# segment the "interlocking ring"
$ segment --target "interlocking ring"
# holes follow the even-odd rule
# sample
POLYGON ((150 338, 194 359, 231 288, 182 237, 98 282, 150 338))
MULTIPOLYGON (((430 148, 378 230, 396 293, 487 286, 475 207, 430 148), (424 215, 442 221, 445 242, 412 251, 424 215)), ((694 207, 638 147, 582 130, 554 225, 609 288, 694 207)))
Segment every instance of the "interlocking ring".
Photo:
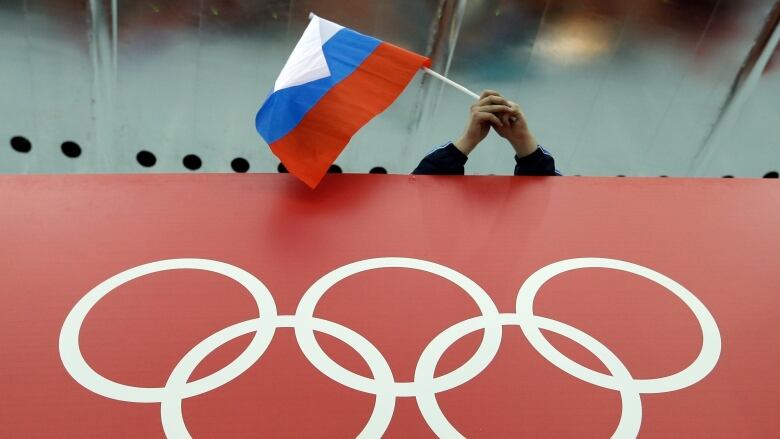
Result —
POLYGON ((642 417, 641 394, 675 391, 692 385, 704 378, 713 370, 720 356, 721 340, 717 324, 708 310, 691 292, 670 278, 640 265, 614 259, 582 258, 559 261, 537 271, 524 282, 518 293, 515 313, 500 313, 487 293, 477 284, 463 274, 442 265, 417 259, 396 257, 367 259, 337 268, 316 281, 304 294, 294 315, 277 315, 274 297, 261 281, 248 272, 226 263, 203 259, 171 259, 145 264, 122 272, 101 283, 83 296, 66 317, 60 334, 59 349, 62 362, 69 374, 86 389, 105 397, 128 402, 161 404, 161 420, 166 436, 173 438, 190 438, 181 410, 182 400, 211 391, 238 377, 258 361, 270 344, 277 328, 293 328, 302 352, 312 365, 329 378, 349 388, 377 396, 372 415, 358 437, 365 438, 382 437, 392 418, 397 397, 414 397, 424 418, 434 433, 441 437, 463 437, 449 422, 436 401, 436 394, 459 386, 472 379, 490 365, 500 346, 503 326, 518 326, 531 344, 546 360, 574 377, 599 387, 619 391, 622 404, 621 418, 612 438, 635 438, 640 429, 642 417), (191 349, 173 369, 164 387, 134 387, 109 380, 92 369, 83 357, 79 344, 79 333, 84 320, 96 303, 122 284, 145 275, 173 269, 194 269, 214 272, 238 281, 253 297, 261 315, 257 318, 234 324, 211 335, 191 349), (694 362, 680 372, 661 378, 635 379, 616 355, 600 342, 578 329, 561 322, 532 314, 535 295, 544 283, 561 273, 585 268, 606 268, 628 272, 648 279, 664 287, 679 298, 691 309, 702 330, 702 348, 694 362), (427 345, 419 359, 412 382, 396 382, 389 364, 378 349, 360 334, 338 323, 315 317, 314 312, 319 301, 332 286, 350 276, 366 271, 384 268, 402 268, 420 270, 442 277, 457 285, 475 301, 482 315, 455 324, 438 335, 427 345), (225 343, 248 333, 255 333, 248 347, 232 362, 208 376, 188 383, 191 374, 206 357, 225 343), (331 335, 353 348, 369 366, 372 377, 361 376, 336 363, 320 348, 313 331, 331 335), (446 350, 464 336, 479 330, 484 331, 482 341, 474 355, 458 368, 441 376, 435 376, 436 366, 446 350), (608 369, 611 375, 589 369, 565 356, 547 341, 540 329, 557 333, 577 343, 597 357, 608 369))

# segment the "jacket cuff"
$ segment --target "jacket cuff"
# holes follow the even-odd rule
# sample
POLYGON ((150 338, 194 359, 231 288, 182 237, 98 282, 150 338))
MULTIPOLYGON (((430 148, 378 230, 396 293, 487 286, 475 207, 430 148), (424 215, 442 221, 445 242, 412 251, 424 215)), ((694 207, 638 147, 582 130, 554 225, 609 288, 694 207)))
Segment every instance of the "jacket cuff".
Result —
POLYGON ((544 158, 545 155, 541 147, 537 146, 536 150, 532 153, 526 156, 521 158, 516 155, 514 157, 517 165, 522 167, 526 167, 537 163, 544 158))
POLYGON ((452 159, 456 163, 460 165, 465 165, 468 159, 468 157, 455 146, 453 142, 449 142, 442 150, 443 154, 452 159))

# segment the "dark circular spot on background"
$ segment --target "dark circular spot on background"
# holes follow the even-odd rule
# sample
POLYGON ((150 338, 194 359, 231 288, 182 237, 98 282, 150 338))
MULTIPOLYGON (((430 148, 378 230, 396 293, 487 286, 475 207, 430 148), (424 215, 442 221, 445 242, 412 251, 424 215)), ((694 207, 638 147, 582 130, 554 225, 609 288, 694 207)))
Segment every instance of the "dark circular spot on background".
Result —
POLYGON ((778 171, 771 171, 767 173, 766 173, 763 178, 775 178, 775 179, 780 177, 780 173, 779 175, 778 171))
POLYGON ((76 158, 80 156, 82 151, 80 146, 76 142, 70 141, 62 142, 61 149, 64 155, 70 158, 76 158))
POLYGON ((334 164, 330 166, 327 172, 330 173, 336 173, 340 174, 343 173, 341 167, 335 164, 334 164))
POLYGON ((195 170, 199 169, 202 165, 202 161, 198 156, 193 154, 189 154, 183 158, 183 164, 187 169, 191 170, 195 170))
POLYGON ((30 142, 27 138, 20 136, 15 136, 10 140, 10 144, 13 149, 18 152, 22 153, 26 153, 30 151, 32 146, 30 142))
POLYGON ((246 159, 242 158, 235 158, 231 163, 231 167, 235 172, 240 173, 245 173, 249 170, 250 166, 249 162, 246 159))
POLYGON ((615 177, 620 177, 623 178, 627 176, 624 175, 620 174, 615 177))
POLYGON ((143 150, 138 153, 136 157, 137 161, 141 166, 146 167, 151 167, 155 165, 157 160, 154 154, 148 151, 143 150))
POLYGON ((732 175, 725 175, 721 178, 734 178, 734 176, 732 175))
POLYGON ((663 178, 668 178, 668 176, 666 175, 661 175, 658 177, 663 178))
POLYGON ((284 164, 280 162, 277 167, 278 174, 279 173, 288 173, 288 171, 284 165, 284 164))
POLYGON ((388 173, 386 169, 384 167, 378 166, 373 168, 368 172, 371 174, 386 174, 388 173))

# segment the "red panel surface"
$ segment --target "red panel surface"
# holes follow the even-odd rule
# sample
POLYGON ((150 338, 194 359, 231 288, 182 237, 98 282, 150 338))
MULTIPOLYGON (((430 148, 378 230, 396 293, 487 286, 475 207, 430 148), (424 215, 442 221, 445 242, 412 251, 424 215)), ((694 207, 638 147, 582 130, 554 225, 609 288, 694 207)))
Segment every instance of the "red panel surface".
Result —
POLYGON ((0 437, 159 438, 184 426, 193 437, 350 437, 383 433, 387 437, 431 437, 450 428, 467 437, 609 437, 615 433, 651 438, 694 437, 774 437, 779 426, 780 306, 777 254, 780 249, 780 187, 772 181, 331 175, 313 192, 288 175, 145 175, 141 176, 0 176, 0 351, 0 437), (150 273, 114 287, 87 312, 77 337, 62 330, 99 285, 124 271, 160 260, 195 258, 145 267, 198 266, 150 273), (227 327, 248 333, 206 354, 187 384, 181 361, 200 342, 227 327), (305 317, 305 305, 330 272, 365 260, 362 271, 333 284, 314 307, 314 319, 305 317), (119 390, 80 380, 70 349, 75 344, 96 374, 118 383, 148 389, 119 390), (449 346, 440 361, 431 363, 431 341, 466 325, 473 322, 475 331, 449 346), (201 269, 208 266, 234 270, 245 283, 259 281, 266 287, 259 311, 251 293, 230 277, 201 269), (349 371, 333 377, 334 366, 310 351, 307 327, 326 331, 315 336, 327 355, 349 371), (567 270, 542 283, 529 310, 521 307, 537 289, 532 284, 556 268, 567 270), (537 349, 544 336, 562 355, 549 360, 537 349), (665 380, 693 363, 698 377, 665 380), (583 369, 567 369, 566 357, 595 372, 577 377, 583 369), (678 284, 697 313, 668 289, 678 284), (223 379, 238 357, 245 370, 223 379), (454 282, 420 269, 428 267, 453 278, 454 282), (477 290, 479 305, 461 289, 477 290), (484 336, 498 351, 479 347, 484 336), (179 400, 184 424, 175 424, 179 400), (436 380, 427 379, 425 369, 435 368, 436 380))

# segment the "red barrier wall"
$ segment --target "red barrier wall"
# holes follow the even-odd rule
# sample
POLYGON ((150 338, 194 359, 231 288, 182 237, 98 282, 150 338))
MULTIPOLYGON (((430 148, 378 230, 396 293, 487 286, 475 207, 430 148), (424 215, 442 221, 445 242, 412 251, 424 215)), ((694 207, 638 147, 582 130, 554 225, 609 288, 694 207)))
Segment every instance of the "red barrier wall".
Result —
POLYGON ((0 437, 171 437, 188 433, 195 437, 368 437, 425 437, 458 434, 468 437, 633 437, 772 437, 778 429, 780 295, 777 256, 780 246, 780 186, 770 181, 714 180, 330 175, 315 192, 286 175, 140 175, 136 176, 0 176, 0 350, 0 437))

